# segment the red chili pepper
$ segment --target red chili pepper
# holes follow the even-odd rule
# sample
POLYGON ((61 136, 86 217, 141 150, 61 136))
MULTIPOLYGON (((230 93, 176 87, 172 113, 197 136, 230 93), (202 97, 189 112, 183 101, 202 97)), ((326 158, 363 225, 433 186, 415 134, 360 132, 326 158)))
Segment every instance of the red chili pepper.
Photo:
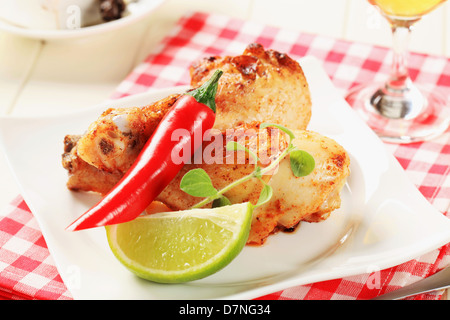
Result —
POLYGON ((74 231, 113 224, 121 223, 132 220, 139 216, 173 179, 184 165, 183 161, 175 163, 172 158, 172 149, 183 150, 188 146, 193 154, 199 146, 194 143, 194 135, 203 134, 213 127, 215 119, 215 97, 219 80, 223 71, 217 70, 210 79, 200 87, 180 97, 161 121, 153 134, 149 139, 133 165, 111 191, 105 197, 66 228, 70 231, 74 231), (178 129, 188 130, 189 135, 173 142, 172 133, 178 129))

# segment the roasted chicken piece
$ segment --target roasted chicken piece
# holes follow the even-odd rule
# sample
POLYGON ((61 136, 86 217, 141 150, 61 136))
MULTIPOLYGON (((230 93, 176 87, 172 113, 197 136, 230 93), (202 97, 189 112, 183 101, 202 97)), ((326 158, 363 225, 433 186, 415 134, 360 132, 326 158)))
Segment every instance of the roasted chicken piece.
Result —
MULTIPOLYGON (((288 144, 286 137, 280 130, 271 128, 259 129, 259 123, 253 123, 243 125, 232 129, 216 132, 211 142, 205 141, 203 145, 203 157, 202 161, 193 161, 193 163, 186 164, 179 173, 157 198, 173 210, 185 210, 200 202, 203 198, 197 198, 189 195, 180 189, 180 183, 182 178, 188 171, 198 168, 204 169, 210 177, 215 188, 219 190, 225 187, 235 181, 253 172, 255 168, 255 164, 245 151, 226 151, 226 145, 228 141, 236 141, 255 153, 261 161, 257 164, 263 168, 267 166, 287 148, 288 144)), ((230 190, 224 194, 232 203, 241 203, 249 201, 256 205, 264 184, 258 178, 253 178, 230 190)), ((261 178, 267 183, 272 176, 270 173, 261 178)))
MULTIPOLYGON (((297 62, 286 55, 272 50, 265 50, 260 44, 252 44, 247 47, 242 55, 231 57, 211 57, 194 63, 190 70, 192 77, 191 84, 193 88, 200 86, 219 68, 224 72, 220 79, 216 97, 217 116, 214 127, 220 130, 231 128, 247 123, 255 122, 269 122, 281 124, 291 129, 306 129, 311 117, 311 103, 308 85, 301 67, 297 62)), ((118 171, 123 173, 129 168, 137 153, 151 134, 156 125, 175 102, 179 95, 174 95, 144 107, 109 109, 105 111, 99 119, 93 123, 77 144, 77 151, 81 158, 95 167, 108 172, 118 171)))
MULTIPOLYGON (((291 169, 289 156, 285 157, 280 163, 274 174, 264 176, 265 181, 273 188, 273 194, 271 200, 262 206, 254 209, 251 229, 247 244, 262 245, 270 234, 280 229, 291 229, 297 226, 300 221, 316 222, 327 219, 329 214, 340 207, 341 202, 340 193, 349 174, 350 159, 345 149, 332 139, 311 131, 297 130, 293 143, 298 149, 307 151, 314 157, 316 165, 312 173, 304 177, 295 177, 291 169)), ((226 158, 222 164, 186 164, 177 176, 164 190, 157 199, 165 204, 173 210, 185 210, 202 200, 191 196, 180 190, 180 182, 185 173, 196 168, 203 168, 211 178, 213 184, 218 190, 253 171, 254 165, 249 163, 249 158, 245 158, 245 164, 226 164, 226 158)), ((261 129, 248 141, 237 140, 256 153, 259 158, 270 152, 269 160, 261 166, 267 165, 287 147, 287 143, 278 130, 272 130, 271 134, 261 129), (262 140, 259 144, 255 150, 255 144, 257 140, 262 140)), ((248 201, 256 204, 263 186, 256 178, 244 183, 224 194, 233 203, 240 203, 248 201)))
MULTIPOLYGON (((251 173, 254 169, 255 165, 246 153, 242 151, 237 152, 226 150, 226 144, 230 141, 236 141, 256 153, 261 161, 257 164, 262 167, 269 165, 274 158, 281 154, 288 144, 285 135, 275 128, 269 128, 259 129, 259 123, 252 123, 228 130, 220 131, 216 129, 212 130, 203 143, 202 150, 193 157, 191 163, 186 164, 166 189, 156 198, 173 210, 184 210, 194 205, 202 199, 193 197, 183 192, 180 188, 180 180, 190 169, 201 168, 205 170, 211 178, 215 187, 219 189, 242 177, 251 173), (197 155, 201 153, 201 158, 197 155)), ((69 176, 67 187, 75 191, 92 191, 104 195, 118 182, 125 172, 119 170, 111 171, 96 167, 85 161, 79 152, 80 136, 68 135, 65 139, 65 148, 63 156, 63 167, 68 170, 69 176)), ((236 203, 250 201, 256 203, 263 185, 258 179, 251 179, 225 194, 236 203)), ((123 137, 117 134, 115 139, 109 137, 111 145, 126 145, 129 152, 124 152, 122 163, 127 163, 131 166, 138 153, 132 143, 123 143, 123 137)), ((91 148, 102 150, 96 143, 99 139, 91 139, 91 148)), ((100 128, 106 129, 105 122, 100 121, 100 128)), ((262 178, 268 182, 271 175, 267 175, 262 178)), ((101 135, 106 131, 98 130, 101 135)))
POLYGON ((76 152, 82 159, 96 168, 106 172, 123 174, 130 168, 140 151, 163 117, 176 101, 179 95, 172 95, 150 105, 142 107, 108 109, 94 122, 89 127, 85 134, 81 136, 76 144, 77 145, 76 152))
POLYGON ((350 172, 350 159, 345 149, 332 139, 312 131, 296 130, 293 143, 298 149, 307 151, 314 157, 315 167, 312 173, 304 177, 298 177, 294 176, 290 167, 289 156, 282 160, 276 173, 271 177, 269 184, 273 189, 273 195, 270 201, 262 206, 255 209, 253 213, 253 221, 248 243, 260 245, 264 243, 268 235, 277 230, 291 229, 297 226, 301 221, 318 222, 327 219, 331 212, 339 208, 341 204, 340 193, 350 172))
POLYGON ((215 127, 221 129, 231 128, 238 125, 255 121, 260 122, 269 122, 281 124, 291 129, 306 129, 311 117, 311 103, 308 85, 302 69, 298 62, 292 59, 288 55, 272 50, 266 50, 259 44, 250 44, 245 50, 242 55, 221 57, 209 57, 194 63, 190 69, 191 77, 191 86, 196 87, 205 82, 213 73, 217 69, 222 69, 224 73, 219 81, 219 86, 216 97, 217 109, 217 116, 215 127))
MULTIPOLYGON (((187 171, 196 168, 203 168, 209 175, 214 185, 218 189, 252 172, 255 166, 246 155, 240 163, 229 159, 239 160, 239 154, 224 152, 225 145, 232 137, 256 152, 261 160, 260 166, 266 166, 288 146, 285 135, 277 129, 258 130, 260 122, 271 122, 280 124, 295 130, 297 138, 292 142, 300 149, 306 150, 315 158, 316 167, 309 176, 298 178, 292 175, 288 157, 282 160, 276 173, 264 176, 264 180, 272 186, 274 193, 269 203, 255 209, 248 244, 263 244, 269 235, 280 228, 292 228, 301 221, 317 221, 327 218, 329 213, 340 206, 340 192, 349 173, 349 158, 345 150, 334 141, 319 134, 305 130, 311 115, 311 104, 308 86, 301 68, 294 60, 283 54, 271 50, 265 51, 261 45, 249 45, 242 55, 231 57, 212 57, 195 63, 191 69, 193 87, 199 86, 218 68, 224 71, 219 83, 216 98, 217 114, 212 143, 203 138, 202 154, 211 155, 199 162, 194 156, 192 163, 187 164, 157 198, 173 210, 185 210, 201 200, 184 193, 179 186, 180 180, 187 171)), ((69 172, 68 189, 79 191, 90 191, 106 194, 120 179, 132 164, 164 115, 180 96, 173 95, 144 107, 107 109, 89 128, 82 136, 66 135, 63 165, 69 172)), ((257 179, 252 179, 224 194, 234 203, 248 201, 255 203, 264 184, 257 179)))
MULTIPOLYGON (((248 244, 263 244, 269 235, 279 229, 289 229, 294 227, 301 221, 316 222, 327 218, 330 212, 340 207, 340 192, 349 173, 349 156, 343 148, 333 140, 311 131, 297 130, 293 144, 302 150, 308 151, 314 158, 316 163, 314 171, 306 177, 295 177, 291 171, 289 156, 282 160, 274 174, 263 176, 264 180, 273 187, 273 195, 270 201, 264 205, 255 209, 248 244)), ((185 210, 202 200, 187 194, 180 189, 180 182, 185 173, 196 168, 202 168, 207 172, 216 188, 220 189, 253 171, 255 166, 247 155, 231 153, 223 148, 227 141, 236 140, 257 154, 259 158, 266 160, 258 165, 265 167, 287 147, 286 137, 277 129, 268 129, 258 130, 258 122, 236 128, 232 131, 226 130, 216 135, 214 141, 204 143, 202 162, 187 164, 157 198, 172 210, 185 210)), ((63 156, 63 165, 69 172, 68 189, 80 191, 92 191, 104 194, 123 176, 117 172, 109 172, 93 167, 76 155, 77 142, 66 144, 67 148, 63 156)), ((249 202, 256 203, 263 186, 262 182, 254 178, 224 194, 233 203, 249 202)), ((76 137, 66 136, 67 141, 76 141, 76 137)))

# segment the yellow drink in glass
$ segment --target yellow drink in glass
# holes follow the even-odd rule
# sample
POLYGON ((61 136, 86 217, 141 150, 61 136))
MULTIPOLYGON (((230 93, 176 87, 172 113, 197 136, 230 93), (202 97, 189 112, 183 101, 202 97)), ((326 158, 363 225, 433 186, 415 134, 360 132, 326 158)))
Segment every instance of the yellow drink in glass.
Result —
POLYGON ((429 12, 433 10, 436 6, 445 1, 446 0, 369 0, 370 3, 379 7, 381 11, 388 15, 400 17, 406 17, 410 18, 422 16, 429 12))

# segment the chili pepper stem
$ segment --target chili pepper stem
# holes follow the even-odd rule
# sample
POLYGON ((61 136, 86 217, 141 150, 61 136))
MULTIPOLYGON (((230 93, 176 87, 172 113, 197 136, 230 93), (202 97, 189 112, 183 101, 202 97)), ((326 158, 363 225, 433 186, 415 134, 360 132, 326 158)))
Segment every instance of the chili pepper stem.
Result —
POLYGON ((216 70, 212 76, 201 86, 187 93, 195 98, 197 102, 207 105, 215 114, 216 110, 215 98, 218 86, 218 81, 224 72, 220 70, 216 70))

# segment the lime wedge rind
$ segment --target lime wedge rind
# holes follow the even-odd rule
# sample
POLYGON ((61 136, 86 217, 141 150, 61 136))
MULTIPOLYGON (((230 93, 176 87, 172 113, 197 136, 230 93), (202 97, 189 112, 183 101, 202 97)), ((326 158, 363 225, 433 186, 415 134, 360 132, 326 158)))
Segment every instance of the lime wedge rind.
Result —
MULTIPOLYGON (((200 220, 204 219, 216 225, 220 229, 227 230, 232 232, 232 237, 228 239, 225 245, 211 257, 205 261, 180 270, 165 270, 160 268, 156 269, 143 265, 135 260, 129 258, 127 253, 122 249, 117 240, 117 231, 122 225, 117 225, 107 226, 106 229, 108 242, 116 258, 128 269, 139 277, 150 281, 162 283, 179 283, 197 280, 208 276, 217 272, 226 266, 241 252, 245 245, 250 231, 253 206, 249 203, 245 203, 211 209, 198 209, 176 212, 158 213, 146 216, 142 216, 130 222, 136 224, 147 224, 151 225, 165 219, 176 219, 177 223, 182 224, 188 218, 196 219, 200 220)), ((176 235, 173 240, 177 244, 176 242, 186 238, 181 235, 176 235)), ((170 230, 166 232, 160 229, 162 237, 170 235, 170 230)), ((214 241, 214 239, 205 239, 205 244, 209 241, 214 241)), ((198 252, 192 254, 202 254, 198 252)), ((156 255, 155 259, 160 258, 156 255)))

